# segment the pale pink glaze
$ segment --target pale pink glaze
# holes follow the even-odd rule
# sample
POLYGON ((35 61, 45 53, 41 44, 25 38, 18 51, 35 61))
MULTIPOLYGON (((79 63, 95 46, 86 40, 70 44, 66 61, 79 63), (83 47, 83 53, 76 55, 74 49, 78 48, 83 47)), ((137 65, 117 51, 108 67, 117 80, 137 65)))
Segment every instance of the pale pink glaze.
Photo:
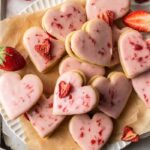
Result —
POLYGON ((111 10, 112 11, 115 13, 115 19, 121 18, 122 17, 129 11, 130 5, 130 0, 108 0, 110 1, 104 0, 87 0, 86 5, 86 10, 88 19, 90 20, 95 18, 103 11, 111 10))
POLYGON ((150 47, 149 47, 147 42, 143 39, 142 35, 137 31, 133 30, 131 30, 124 33, 120 36, 119 43, 119 50, 120 60, 124 70, 126 74, 129 78, 132 78, 136 76, 145 71, 150 69, 150 47))
POLYGON ((83 79, 80 74, 74 71, 70 71, 61 75, 57 80, 54 92, 54 104, 53 113, 57 115, 64 115, 81 114, 86 113, 90 111, 96 105, 97 101, 97 96, 95 90, 90 86, 83 86, 83 79), (65 98, 60 98, 59 95, 60 90, 59 89, 59 85, 61 81, 65 81, 66 83, 70 83, 72 87, 72 89, 68 96, 64 97, 65 98))
POLYGON ((85 114, 83 115, 74 116, 71 120, 69 124, 69 130, 73 138, 79 145, 83 150, 99 150, 102 148, 109 138, 111 134, 113 128, 113 124, 111 119, 109 117, 102 113, 96 113, 91 120, 88 115, 85 114))
POLYGON ((55 37, 61 40, 65 40, 65 37, 71 32, 75 30, 79 29, 86 20, 86 16, 85 11, 81 3, 80 3, 73 1, 67 1, 59 7, 56 7, 47 11, 43 17, 42 22, 43 28, 49 33, 55 37))
POLYGON ((85 62, 81 62, 75 58, 71 57, 68 57, 64 59, 60 64, 59 69, 59 73, 60 75, 64 73, 65 72, 73 70, 81 70, 87 77, 89 80, 92 76, 97 75, 104 75, 105 73, 105 69, 103 67, 91 64, 85 62))
POLYGON ((65 50, 64 45, 61 41, 57 40, 56 40, 52 38, 43 30, 39 27, 30 27, 25 33, 23 39, 23 43, 28 52, 31 59, 38 70, 39 72, 43 72, 44 71, 55 64, 62 56, 64 54, 65 50), (35 45, 40 44, 42 44, 45 39, 49 39, 51 43, 51 51, 52 59, 50 60, 49 61, 44 59, 35 49, 35 45))
POLYGON ((27 112, 27 115, 31 123, 37 132, 41 137, 44 137, 52 133, 60 124, 63 120, 64 120, 65 116, 60 116, 56 115, 58 116, 52 114, 53 106, 53 97, 51 96, 50 98, 46 99, 45 96, 42 96, 41 98, 35 106, 27 112))
POLYGON ((26 75, 21 79, 20 75, 16 73, 10 72, 12 73, 7 73, 3 74, 0 78, 0 100, 7 114, 10 119, 14 119, 21 115, 27 111, 37 102, 41 95, 43 91, 43 86, 41 80, 35 75, 30 74, 26 75))
POLYGON ((86 27, 81 30, 74 32, 73 36, 72 34, 70 45, 71 43, 71 49, 73 53, 81 59, 94 64, 99 65, 105 66, 110 63, 112 54, 112 32, 110 27, 107 23, 103 21, 98 19, 94 19, 94 20, 88 22, 86 26, 86 27))
POLYGON ((150 107, 150 71, 149 71, 145 73, 144 73, 137 77, 133 79, 132 80, 132 84, 135 91, 141 99, 142 100, 143 100, 145 104, 149 109, 150 107))
POLYGON ((119 116, 123 110, 127 102, 132 90, 132 86, 130 82, 125 76, 124 74, 117 72, 110 74, 110 78, 106 78, 101 76, 102 77, 98 77, 91 83, 93 87, 94 87, 99 91, 100 95, 100 100, 98 108, 103 112, 109 116, 110 116, 115 119, 119 117, 119 116))

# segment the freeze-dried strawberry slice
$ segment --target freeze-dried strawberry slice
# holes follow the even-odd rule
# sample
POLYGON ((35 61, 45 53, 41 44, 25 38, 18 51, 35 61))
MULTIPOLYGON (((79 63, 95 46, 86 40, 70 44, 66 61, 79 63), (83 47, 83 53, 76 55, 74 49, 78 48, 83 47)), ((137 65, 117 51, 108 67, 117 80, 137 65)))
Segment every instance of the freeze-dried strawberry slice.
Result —
POLYGON ((99 18, 103 20, 111 26, 112 25, 115 18, 115 13, 113 11, 107 10, 102 12, 98 15, 98 19, 99 18))
POLYGON ((140 138, 139 135, 134 132, 133 128, 132 128, 128 126, 127 126, 124 128, 123 135, 121 138, 121 140, 126 141, 134 142, 138 142, 140 138))
POLYGON ((72 88, 71 84, 69 83, 64 82, 66 81, 61 81, 59 84, 59 96, 60 98, 64 98, 64 97, 68 96, 72 88))
POLYGON ((43 58, 47 60, 51 60, 53 58, 51 52, 51 43, 49 39, 45 39, 43 43, 41 44, 35 45, 35 49, 43 58))

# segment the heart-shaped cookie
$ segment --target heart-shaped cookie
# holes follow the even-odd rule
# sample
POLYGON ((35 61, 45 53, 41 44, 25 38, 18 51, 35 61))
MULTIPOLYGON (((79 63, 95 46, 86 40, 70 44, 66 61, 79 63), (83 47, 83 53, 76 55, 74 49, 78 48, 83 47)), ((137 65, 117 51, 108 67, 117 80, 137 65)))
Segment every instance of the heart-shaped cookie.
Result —
POLYGON ((142 36, 138 31, 133 30, 129 30, 123 33, 122 33, 119 39, 119 55, 121 63, 125 73, 128 78, 132 78, 140 74, 141 73, 146 71, 150 69, 150 48, 148 42, 144 40, 142 36))
POLYGON ((41 137, 44 137, 51 134, 60 124, 63 120, 64 120, 65 116, 60 116, 56 115, 58 116, 52 114, 53 106, 53 96, 49 97, 48 99, 44 96, 43 95, 36 105, 32 108, 26 113, 31 123, 37 132, 41 137))
POLYGON ((92 86, 83 86, 84 78, 79 72, 75 71, 70 71, 61 75, 57 80, 54 92, 54 102, 53 113, 57 115, 64 115, 81 114, 86 113, 93 109, 96 106, 97 102, 97 94, 95 90, 92 86))
POLYGON ((105 69, 103 67, 91 64, 84 62, 82 62, 77 59, 73 57, 65 57, 67 58, 63 59, 59 66, 59 73, 60 75, 64 73, 65 72, 73 70, 79 70, 83 72, 89 80, 92 76, 97 75, 104 75, 105 73, 105 69))
POLYGON ((43 91, 43 85, 40 79, 35 75, 30 74, 26 75, 21 79, 20 75, 16 73, 11 72, 9 73, 4 73, 0 78, 0 101, 2 104, 7 114, 10 119, 14 119, 16 118, 27 111, 37 102, 41 95, 43 91))
POLYGON ((45 30, 52 35, 58 39, 63 40, 65 40, 66 37, 69 33, 78 29, 80 29, 80 28, 85 21, 86 23, 86 17, 85 10, 81 3, 76 1, 67 1, 61 5, 55 7, 48 10, 43 17, 42 21, 42 25, 45 30))
POLYGON ((132 84, 135 91, 141 99, 142 100, 143 100, 145 104, 149 109, 150 107, 150 71, 149 71, 145 73, 144 73, 137 77, 133 79, 132 80, 132 84))
POLYGON ((98 19, 94 19, 94 20, 89 21, 83 25, 81 30, 75 31, 71 33, 68 35, 65 43, 66 49, 69 55, 90 63, 98 65, 106 66, 110 63, 112 55, 112 31, 110 27, 107 23, 102 20, 98 19))
POLYGON ((72 118, 69 124, 69 130, 73 138, 79 145, 83 150, 100 150, 108 140, 111 134, 113 128, 113 124, 111 119, 109 117, 102 113, 96 113, 91 120, 88 115, 84 114, 85 115, 79 115, 72 117, 72 118))
POLYGON ((110 116, 116 119, 117 118, 118 118, 126 104, 130 95, 132 90, 132 86, 130 82, 123 73, 119 72, 112 72, 114 73, 109 74, 108 78, 106 78, 102 76, 97 77, 92 79, 91 81, 91 85, 96 88, 99 92, 101 96, 100 97, 100 102, 98 107, 99 109, 100 110, 109 116, 110 116))
POLYGON ((86 5, 86 10, 87 16, 89 20, 96 18, 100 15, 100 13, 108 10, 114 12, 115 16, 115 20, 116 19, 123 17, 129 10, 130 6, 130 0, 122 0, 124 1, 118 0, 109 0, 109 2, 106 0, 87 0, 86 5))
POLYGON ((32 27, 26 31, 23 38, 23 43, 25 47, 28 52, 31 59, 34 64, 39 72, 44 72, 49 69, 53 67, 63 55, 65 51, 64 45, 63 42, 60 41, 52 38, 45 32, 39 27, 32 27))

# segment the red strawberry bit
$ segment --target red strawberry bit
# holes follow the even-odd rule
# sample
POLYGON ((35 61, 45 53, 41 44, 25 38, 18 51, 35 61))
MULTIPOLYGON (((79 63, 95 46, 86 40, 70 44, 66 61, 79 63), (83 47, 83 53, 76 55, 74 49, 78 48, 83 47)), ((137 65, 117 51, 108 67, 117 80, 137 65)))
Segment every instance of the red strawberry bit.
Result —
POLYGON ((68 18, 69 18, 73 15, 70 13, 66 15, 68 18))
POLYGON ((134 11, 127 15, 124 19, 124 23, 128 26, 136 30, 143 32, 150 32, 150 13, 146 11, 142 10, 136 10, 138 11, 134 11))
POLYGON ((44 59, 48 61, 51 60, 52 60, 52 57, 53 59, 51 52, 52 54, 52 48, 51 43, 49 39, 45 39, 42 44, 35 45, 35 49, 44 59))
POLYGON ((112 26, 113 22, 115 18, 115 13, 113 11, 109 10, 101 12, 98 16, 98 18, 103 20, 111 26, 112 26))
POLYGON ((107 43, 108 48, 111 48, 112 47, 110 43, 107 43))
POLYGON ((128 126, 127 126, 124 128, 123 135, 121 138, 121 140, 129 142, 138 142, 140 138, 139 135, 134 132, 133 128, 132 128, 128 126))
POLYGON ((92 145, 96 144, 96 140, 92 139, 91 142, 92 145))
POLYGON ((16 71, 21 69, 25 67, 24 66, 26 65, 26 62, 24 58, 15 48, 9 47, 1 47, 0 45, 0 69, 2 69, 8 71, 16 71))
POLYGON ((148 103, 149 100, 146 94, 143 94, 145 101, 148 103))
POLYGON ((67 112, 67 107, 64 107, 62 111, 65 112, 67 112))
POLYGON ((53 103, 50 103, 49 106, 49 108, 53 108, 53 103))
POLYGON ((98 145, 103 144, 104 144, 104 141, 102 139, 98 139, 98 145))
POLYGON ((51 26, 54 26, 59 29, 63 29, 63 26, 59 23, 53 22, 52 21, 51 26))
POLYGON ((80 134, 80 138, 83 138, 84 136, 84 132, 81 132, 80 134))
POLYGON ((90 35, 89 38, 95 47, 96 43, 95 39, 93 39, 90 35))
POLYGON ((144 47, 139 44, 135 43, 131 41, 130 40, 130 44, 134 46, 134 50, 137 51, 139 51, 143 49, 143 48, 144 47))
POLYGON ((29 89, 29 90, 33 88, 30 84, 26 84, 28 85, 25 85, 25 88, 29 89))
POLYGON ((70 94, 72 87, 73 86, 69 83, 64 82, 66 81, 61 81, 59 84, 59 96, 60 98, 64 98, 68 96, 70 94))

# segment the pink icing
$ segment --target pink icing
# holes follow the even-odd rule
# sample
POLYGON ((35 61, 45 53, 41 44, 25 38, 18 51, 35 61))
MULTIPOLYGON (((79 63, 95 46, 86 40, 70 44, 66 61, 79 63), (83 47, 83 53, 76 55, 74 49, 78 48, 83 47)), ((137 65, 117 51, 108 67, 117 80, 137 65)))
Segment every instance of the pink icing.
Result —
POLYGON ((99 91, 100 95, 100 100, 98 108, 103 112, 108 115, 116 119, 117 118, 118 118, 126 104, 129 97, 131 93, 132 89, 131 83, 129 81, 122 73, 116 72, 117 73, 113 73, 110 77, 110 79, 108 79, 104 77, 97 77, 94 81, 93 79, 92 86, 93 86, 99 91))
POLYGON ((37 102, 40 97, 42 93, 43 87, 41 80, 35 75, 29 74, 23 77, 22 81, 20 75, 16 73, 14 73, 10 72, 12 73, 7 73, 3 74, 0 78, 0 99, 3 106, 7 114, 10 119, 14 119, 16 118, 27 111, 28 110, 37 102))
POLYGON ((132 80, 132 84, 134 88, 134 89, 138 95, 144 102, 146 106, 150 108, 150 91, 149 93, 150 87, 150 73, 149 71, 145 73, 144 73, 137 77, 133 79, 132 80))
POLYGON ((105 69, 99 66, 93 65, 85 62, 81 62, 77 60, 78 59, 71 57, 67 57, 69 58, 65 58, 61 63, 59 66, 59 73, 62 74, 65 72, 73 70, 81 70, 88 78, 89 80, 92 76, 97 75, 104 75, 105 73, 105 69))
POLYGON ((43 26, 46 30, 49 33, 55 37, 59 39, 64 40, 67 35, 68 34, 73 31, 79 29, 86 20, 85 10, 84 9, 80 3, 71 1, 69 1, 65 3, 59 8, 56 8, 48 10, 45 14, 42 21, 43 26))
POLYGON ((74 32, 74 33, 71 38, 71 47, 70 47, 74 54, 82 60, 98 65, 106 66, 110 63, 112 54, 112 33, 111 29, 109 25, 103 21, 98 19, 94 19, 96 20, 89 21, 85 28, 84 28, 81 30, 74 32))
POLYGON ((129 10, 130 6, 130 0, 122 0, 124 1, 116 0, 109 0, 109 2, 105 0, 87 0, 86 7, 87 16, 89 20, 96 18, 101 12, 108 10, 113 11, 115 14, 116 19, 120 18, 126 14, 129 10))
POLYGON ((150 51, 145 40, 144 40, 142 36, 139 32, 132 30, 134 31, 132 31, 122 34, 120 39, 119 40, 119 50, 121 62, 122 66, 123 64, 123 69, 124 69, 126 73, 129 78, 132 78, 145 71, 149 69, 150 67, 150 51))
POLYGON ((103 146, 107 141, 112 131, 113 127, 113 125, 111 119, 105 115, 101 113, 98 113, 94 115, 92 119, 90 119, 88 115, 82 115, 74 116, 71 120, 69 126, 69 130, 73 138, 80 146, 83 150, 98 150, 102 148, 103 146))
POLYGON ((47 99, 43 96, 40 100, 32 109, 27 112, 27 115, 31 123, 35 129, 41 137, 45 137, 47 135, 52 133, 58 126, 63 120, 66 117, 64 116, 58 116, 58 115, 56 116, 52 114, 53 106, 53 99, 51 95, 51 97, 47 99))
POLYGON ((45 31, 38 27, 32 27, 26 31, 24 35, 23 40, 24 45, 26 48, 28 52, 31 59, 35 65, 38 70, 38 71, 42 72, 44 71, 51 66, 59 59, 61 58, 65 51, 63 43, 50 37, 45 31), (45 40, 49 40, 50 42, 50 51, 51 59, 45 59, 45 57, 41 57, 43 56, 36 50, 37 45, 42 45, 45 40))
POLYGON ((72 71, 62 74, 58 79, 55 87, 54 96, 54 106, 53 113, 59 115, 66 115, 79 114, 88 112, 95 106, 97 99, 96 93, 95 93, 94 89, 90 86, 83 86, 82 88, 83 81, 82 77, 76 72, 72 71), (59 95, 59 83, 63 81, 67 82, 65 83, 69 83, 72 85, 72 89, 70 93, 66 97, 60 98, 59 95))

